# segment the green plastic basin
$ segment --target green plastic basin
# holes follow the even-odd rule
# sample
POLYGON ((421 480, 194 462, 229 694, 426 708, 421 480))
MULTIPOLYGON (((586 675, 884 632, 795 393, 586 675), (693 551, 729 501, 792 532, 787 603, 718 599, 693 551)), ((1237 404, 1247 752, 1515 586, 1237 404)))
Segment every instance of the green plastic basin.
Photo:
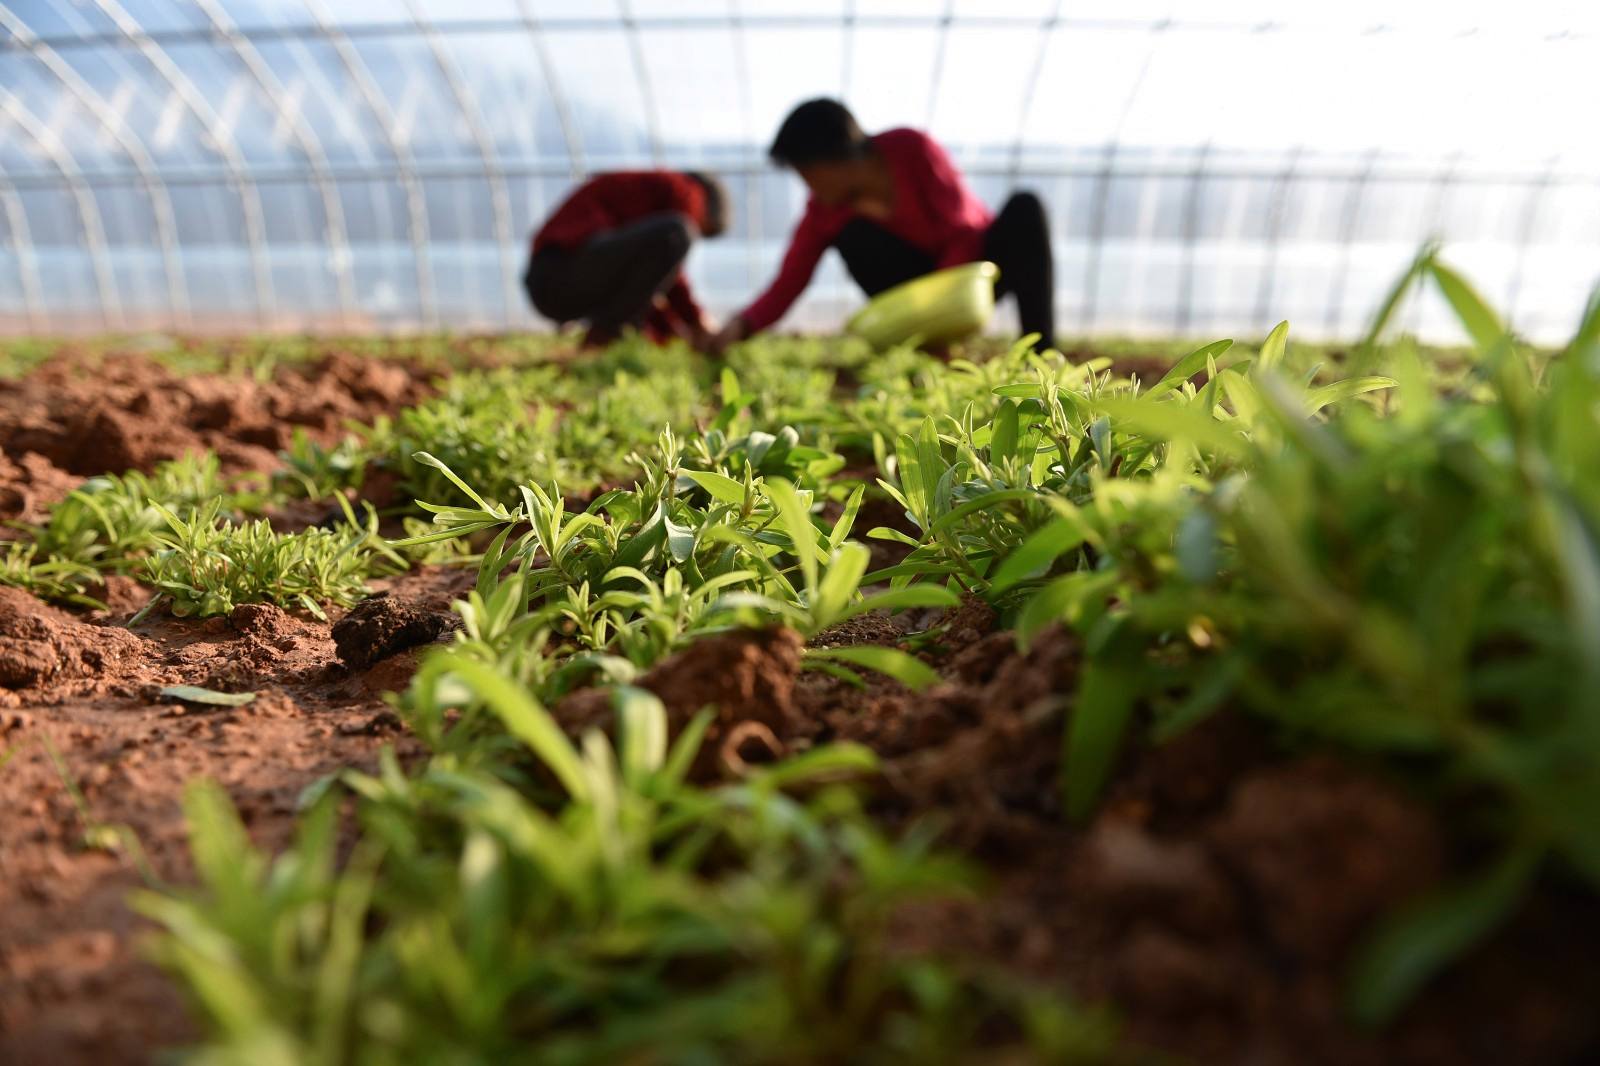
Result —
POLYGON ((947 268, 914 279, 879 294, 849 320, 846 329, 881 350, 916 337, 929 344, 941 344, 963 338, 981 330, 992 316, 995 301, 994 288, 1000 270, 994 263, 983 261, 947 268))

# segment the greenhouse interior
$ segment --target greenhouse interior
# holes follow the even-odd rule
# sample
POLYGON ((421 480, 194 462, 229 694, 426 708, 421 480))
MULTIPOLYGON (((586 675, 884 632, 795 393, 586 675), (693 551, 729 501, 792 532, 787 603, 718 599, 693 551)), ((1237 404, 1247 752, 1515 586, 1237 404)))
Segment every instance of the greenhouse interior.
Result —
POLYGON ((659 1064, 964 1063, 1559 1066, 1600 1061, 1600 147, 1585 125, 1600 96, 1600 5, 1564 0, 1287 4, 1245 0, 3 0, 0 4, 0 799, 0 1064, 659 1064))

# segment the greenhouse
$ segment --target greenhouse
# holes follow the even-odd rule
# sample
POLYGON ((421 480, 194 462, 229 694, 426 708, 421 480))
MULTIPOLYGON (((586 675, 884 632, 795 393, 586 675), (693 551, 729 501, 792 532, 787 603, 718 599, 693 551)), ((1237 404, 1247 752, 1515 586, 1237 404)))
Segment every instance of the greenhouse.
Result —
MULTIPOLYGON (((1075 331, 1177 335, 1264 328, 1287 316, 1310 338, 1353 335, 1422 240, 1437 236, 1528 337, 1559 338, 1600 268, 1600 157, 1566 122, 1597 92, 1592 5, 1350 4, 1299 12, 1247 0, 1189 5, 1030 2, 840 3, 549 3, 530 0, 225 0, 133 2, 9 4, 5 12, 0 145, 5 210, 0 325, 5 331, 521 329, 537 324, 516 284, 524 239, 577 178, 595 171, 657 166, 709 169, 730 182, 739 204, 728 240, 695 256, 690 269, 714 308, 728 310, 769 271, 803 201, 803 188, 768 164, 763 149, 785 110, 807 95, 846 97, 868 127, 924 126, 945 142, 985 200, 1018 186, 1035 189, 1052 207, 1061 320, 1075 331)), ((836 268, 812 292, 797 324, 825 326, 851 298, 836 268)))
POLYGON ((1269 3, 1253 0, 0 0, 0 803, 0 1064, 414 1064, 1250 1063, 1254 1066, 1560 1066, 1600 1061, 1600 149, 1587 124, 1600 92, 1600 3, 1269 3))

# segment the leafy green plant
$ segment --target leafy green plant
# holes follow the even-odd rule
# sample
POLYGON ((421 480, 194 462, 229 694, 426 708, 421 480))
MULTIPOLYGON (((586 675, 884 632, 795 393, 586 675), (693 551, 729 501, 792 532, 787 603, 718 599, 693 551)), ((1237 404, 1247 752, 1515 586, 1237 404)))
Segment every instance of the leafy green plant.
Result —
POLYGON ((145 611, 166 603, 178 617, 228 614, 239 604, 264 602, 307 611, 322 619, 324 603, 349 607, 367 594, 365 579, 383 557, 402 563, 376 536, 376 517, 369 514, 367 525, 360 525, 345 503, 348 525, 340 530, 312 528, 293 534, 277 534, 265 519, 238 526, 220 519, 220 503, 215 501, 183 518, 156 503, 171 532, 156 539, 162 547, 140 563, 139 576, 158 592, 145 611))
POLYGON ((884 949, 889 920, 899 906, 918 897, 962 891, 968 873, 919 837, 891 843, 872 831, 846 793, 824 783, 871 768, 870 755, 848 746, 821 750, 766 769, 746 783, 703 790, 686 782, 705 717, 669 743, 662 704, 641 689, 617 689, 615 740, 596 730, 572 744, 538 702, 484 664, 441 652, 448 665, 430 683, 450 685, 446 700, 485 704, 536 762, 538 777, 505 778, 437 762, 408 779, 390 756, 376 777, 347 771, 313 803, 292 856, 273 863, 255 849, 220 789, 196 785, 186 801, 201 886, 185 896, 144 894, 139 908, 168 930, 156 957, 184 979, 217 1034, 208 1053, 214 1061, 400 1063, 458 1057, 507 1062, 536 1045, 541 1062, 603 1062, 642 1056, 668 1061, 755 1062, 875 1060, 973 1061, 993 1054, 997 1038, 1036 1061, 1115 1062, 1112 1029, 1059 998, 1030 997, 1003 983, 884 949), (366 835, 342 870, 334 865, 336 788, 357 794, 366 835), (785 791, 806 784, 824 787, 803 804, 785 791))

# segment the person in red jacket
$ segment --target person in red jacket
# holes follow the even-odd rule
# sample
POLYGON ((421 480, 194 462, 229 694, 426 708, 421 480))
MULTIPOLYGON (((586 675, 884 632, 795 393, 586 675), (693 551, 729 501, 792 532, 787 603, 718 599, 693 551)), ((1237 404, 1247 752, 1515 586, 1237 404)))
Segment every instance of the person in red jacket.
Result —
POLYGON ((718 237, 727 229, 727 198, 719 182, 696 172, 637 171, 598 174, 582 184, 552 213, 535 236, 523 284, 536 311, 560 324, 587 321, 586 346, 603 346, 617 339, 626 327, 634 327, 659 343, 679 335, 699 349, 707 346, 712 329, 683 275, 682 265, 696 236, 718 237))
POLYGON ((1053 261, 1047 217, 1039 197, 1029 192, 1016 192, 994 216, 973 194, 944 150, 923 132, 902 127, 868 137, 843 103, 817 98, 797 106, 784 121, 768 153, 774 162, 796 170, 812 194, 774 281, 766 291, 726 324, 710 345, 715 352, 771 326, 783 316, 805 290, 822 256, 830 247, 839 251, 852 278, 870 296, 937 269, 979 260, 994 261, 1000 268, 996 296, 1015 295, 1023 333, 1039 333, 1041 348, 1054 345, 1053 261))

